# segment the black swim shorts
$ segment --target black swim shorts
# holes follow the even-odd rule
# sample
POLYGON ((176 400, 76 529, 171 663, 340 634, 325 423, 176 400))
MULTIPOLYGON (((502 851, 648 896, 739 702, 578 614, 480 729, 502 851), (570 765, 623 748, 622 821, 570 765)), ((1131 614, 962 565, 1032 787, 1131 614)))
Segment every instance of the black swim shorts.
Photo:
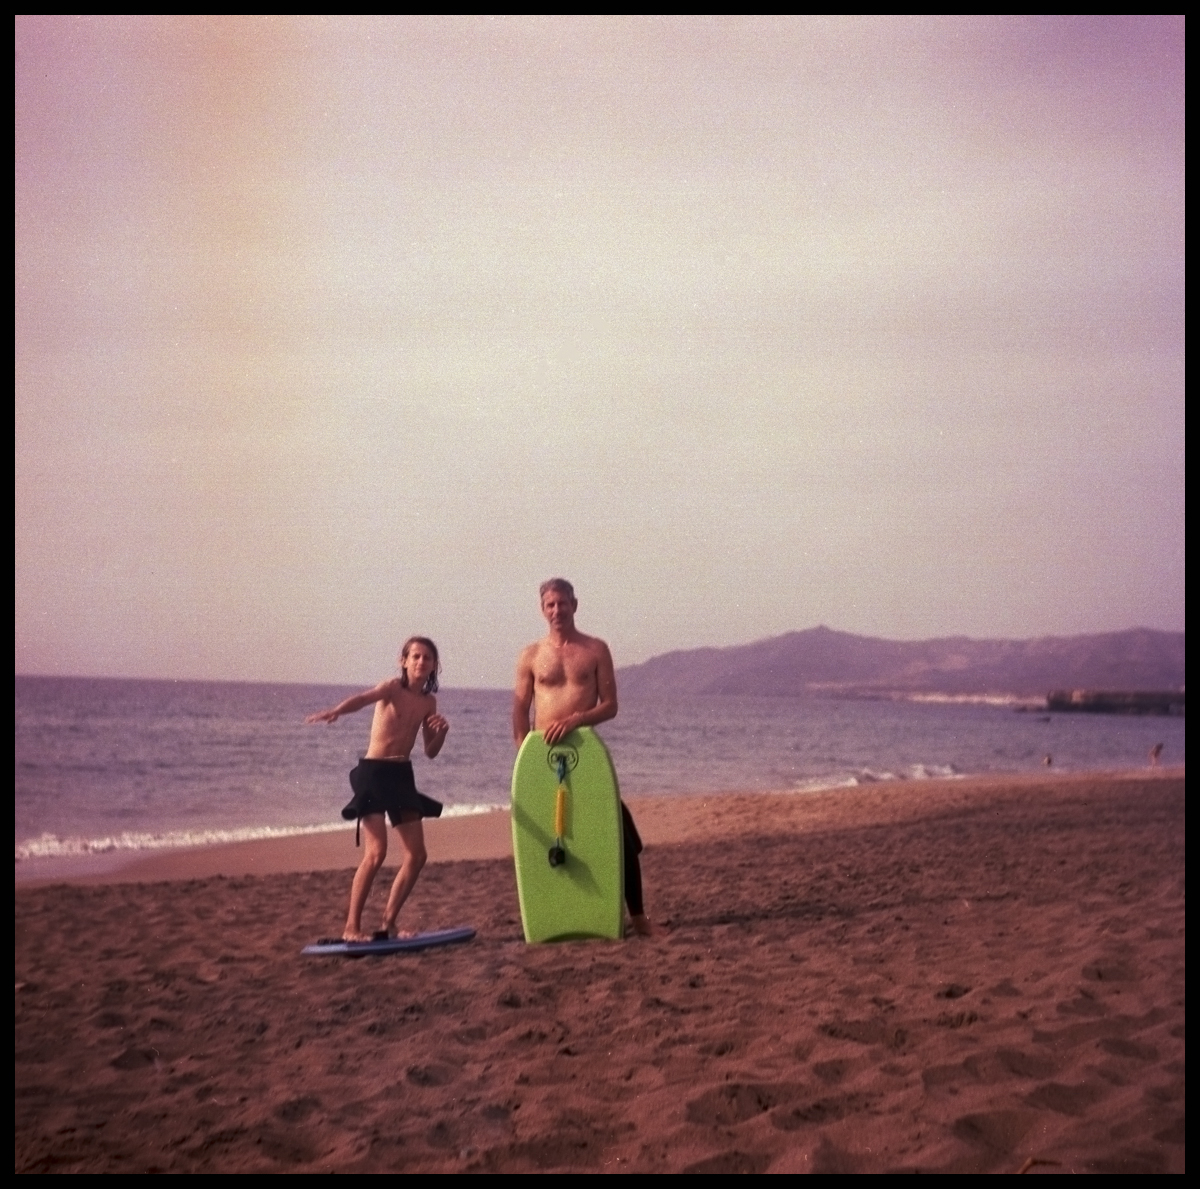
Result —
POLYGON ((440 816, 443 808, 439 802, 423 795, 415 787, 412 764, 408 761, 364 759, 351 772, 349 777, 354 796, 341 812, 344 819, 355 820, 369 815, 386 813, 394 826, 400 824, 402 812, 415 812, 423 818, 440 816))

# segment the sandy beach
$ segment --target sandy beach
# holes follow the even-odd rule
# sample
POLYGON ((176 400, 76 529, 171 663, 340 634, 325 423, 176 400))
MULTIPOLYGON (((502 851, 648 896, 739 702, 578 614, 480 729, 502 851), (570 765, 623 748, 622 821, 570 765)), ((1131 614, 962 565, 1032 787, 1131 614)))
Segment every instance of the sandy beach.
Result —
MULTIPOLYGON (((1184 1172, 1184 770, 1173 771, 892 783, 836 792, 647 798, 632 805, 646 844, 642 867, 656 938, 530 947, 521 938, 506 813, 429 823, 430 859, 401 922, 409 929, 473 924, 476 940, 443 950, 356 960, 301 957, 304 944, 340 930, 354 855, 353 831, 120 860, 66 884, 60 873, 18 872, 16 891, 16 1171, 143 1172, 157 1171, 1184 1172)), ((378 921, 385 882, 368 905, 367 926, 378 921)))

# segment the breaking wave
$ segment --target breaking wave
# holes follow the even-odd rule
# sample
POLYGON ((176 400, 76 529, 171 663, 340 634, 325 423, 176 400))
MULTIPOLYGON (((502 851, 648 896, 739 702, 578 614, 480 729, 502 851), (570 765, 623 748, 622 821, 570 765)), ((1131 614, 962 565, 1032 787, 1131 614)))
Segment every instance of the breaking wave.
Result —
MULTIPOLYGON (((156 833, 127 831, 97 838, 61 837, 49 832, 15 845, 15 862, 20 863, 26 860, 103 854, 119 851, 144 851, 200 847, 210 845, 329 833, 349 829, 346 821, 302 826, 282 827, 263 826, 234 829, 217 829, 156 833)), ((492 812, 502 807, 491 805, 459 805, 445 807, 442 817, 468 816, 492 812)))
POLYGON ((851 788, 886 782, 933 779, 963 779, 964 775, 952 765, 912 764, 898 773, 887 770, 879 771, 868 768, 863 768, 851 773, 831 774, 809 778, 796 782, 792 787, 799 792, 815 792, 843 788, 851 788))

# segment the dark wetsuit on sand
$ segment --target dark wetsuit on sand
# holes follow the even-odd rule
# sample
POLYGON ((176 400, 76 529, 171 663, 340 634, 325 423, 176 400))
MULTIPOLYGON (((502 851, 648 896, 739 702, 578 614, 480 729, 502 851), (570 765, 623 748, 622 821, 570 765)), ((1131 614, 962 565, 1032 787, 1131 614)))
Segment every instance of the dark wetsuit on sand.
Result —
POLYGON ((375 814, 386 813, 393 825, 400 825, 402 813, 415 813, 422 817, 440 817, 442 810, 442 804, 422 794, 416 789, 411 761, 363 759, 348 776, 355 796, 341 811, 343 819, 352 820, 375 814))

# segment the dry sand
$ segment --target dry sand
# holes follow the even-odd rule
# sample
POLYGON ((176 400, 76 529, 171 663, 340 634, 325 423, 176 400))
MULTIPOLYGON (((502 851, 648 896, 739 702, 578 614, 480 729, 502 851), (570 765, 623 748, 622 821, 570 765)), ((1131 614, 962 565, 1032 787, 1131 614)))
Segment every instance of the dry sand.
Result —
POLYGON ((404 916, 408 928, 474 924, 477 940, 444 950, 361 960, 300 957, 304 943, 339 930, 354 856, 352 834, 169 855, 85 882, 16 888, 16 1171, 220 1171, 1184 1171, 1184 772, 1161 773, 891 784, 855 792, 648 799, 633 805, 644 838, 647 903, 661 930, 656 939, 530 947, 522 943, 504 814, 430 824, 430 863, 404 916))

